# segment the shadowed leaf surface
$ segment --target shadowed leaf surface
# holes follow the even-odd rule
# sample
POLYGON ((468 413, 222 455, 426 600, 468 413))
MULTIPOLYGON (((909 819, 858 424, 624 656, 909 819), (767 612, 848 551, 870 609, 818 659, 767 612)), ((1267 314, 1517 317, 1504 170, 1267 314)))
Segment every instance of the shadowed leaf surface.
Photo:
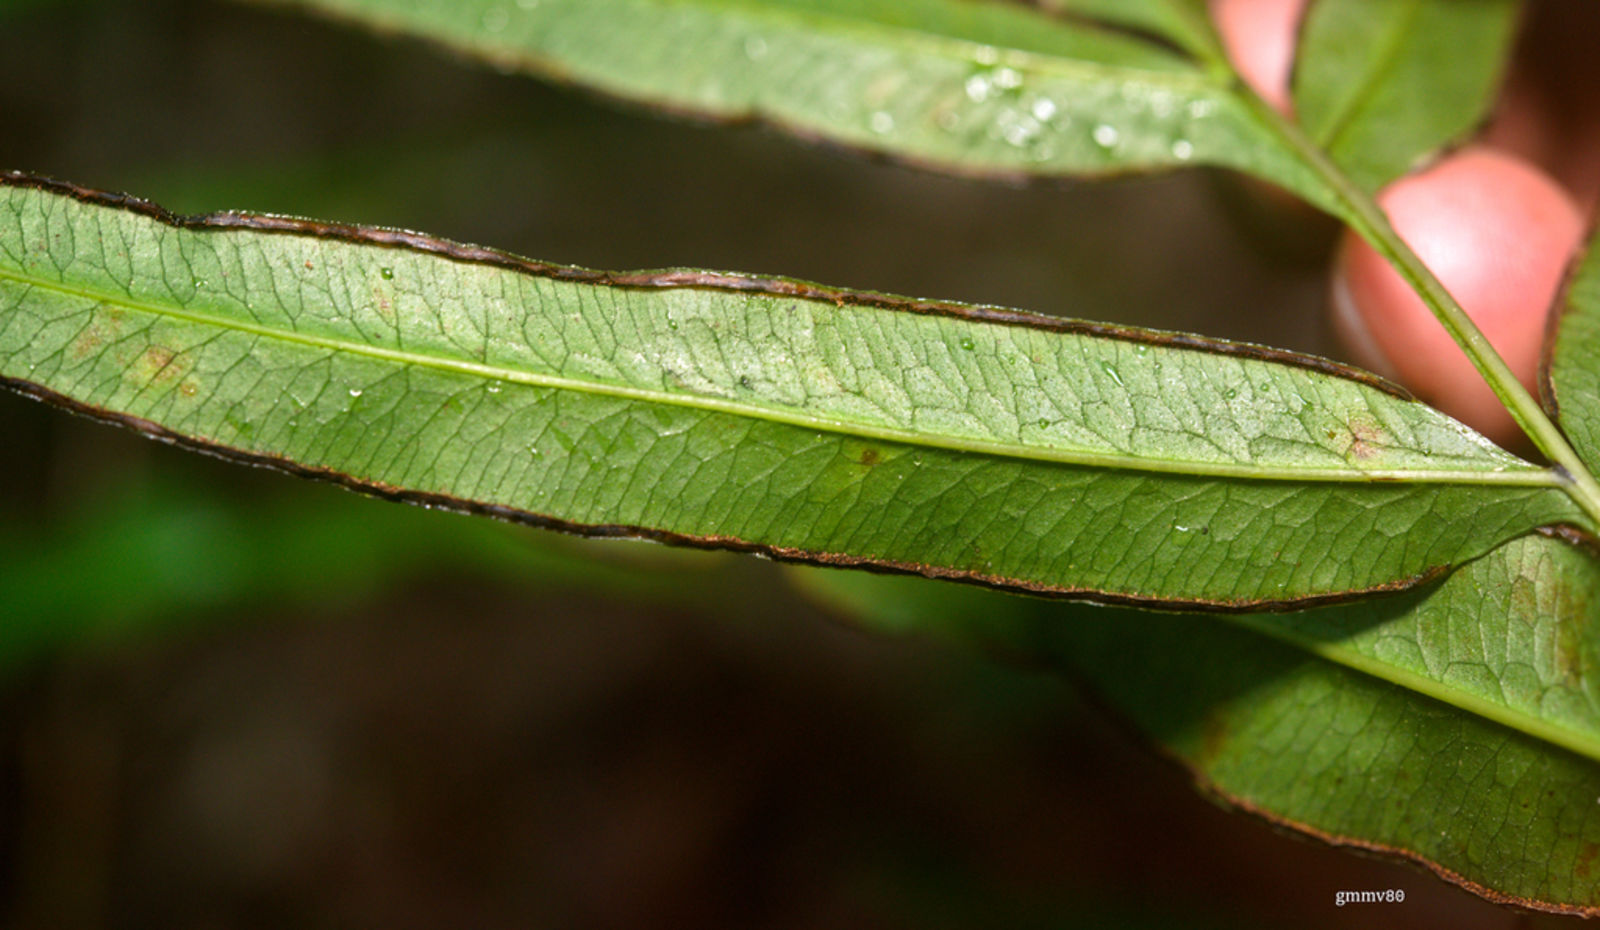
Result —
POLYGON ((1434 588, 1373 602, 1284 614, 1197 621, 1103 608, 1047 605, 980 592, 953 592, 904 580, 811 571, 799 576, 804 586, 856 617, 886 629, 936 633, 1070 671, 1192 769, 1202 782, 1237 804, 1316 836, 1411 857, 1489 898, 1593 915, 1600 907, 1600 739, 1595 623, 1600 571, 1585 554, 1553 539, 1530 537, 1510 543, 1434 588))
POLYGON ((1197 164, 1223 165, 1266 177, 1330 209, 1338 209, 1326 187, 1234 88, 1234 80, 1216 56, 1214 37, 1199 5, 1187 0, 1110 5, 1097 0, 1064 4, 1072 12, 1143 30, 1132 34, 1018 5, 950 0, 690 0, 542 0, 538 4, 488 0, 281 0, 383 30, 421 36, 507 68, 579 84, 632 100, 723 119, 757 118, 793 131, 961 173, 1013 175, 1106 174, 1197 164), (1203 63, 1175 51, 1169 42, 1202 52, 1203 63))
POLYGON ((1576 261, 1556 313, 1554 337, 1544 375, 1547 396, 1555 401, 1557 421, 1583 460, 1593 468, 1600 467, 1600 236, 1589 243, 1586 253, 1576 261))

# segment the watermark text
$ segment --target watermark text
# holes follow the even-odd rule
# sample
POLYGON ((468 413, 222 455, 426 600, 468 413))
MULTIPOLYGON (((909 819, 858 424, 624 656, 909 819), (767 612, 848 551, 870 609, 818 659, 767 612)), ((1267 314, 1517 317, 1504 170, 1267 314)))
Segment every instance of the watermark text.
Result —
POLYGON ((1376 891, 1335 891, 1334 904, 1341 907, 1347 904, 1360 903, 1402 903, 1405 899, 1405 893, 1403 889, 1388 889, 1376 891))

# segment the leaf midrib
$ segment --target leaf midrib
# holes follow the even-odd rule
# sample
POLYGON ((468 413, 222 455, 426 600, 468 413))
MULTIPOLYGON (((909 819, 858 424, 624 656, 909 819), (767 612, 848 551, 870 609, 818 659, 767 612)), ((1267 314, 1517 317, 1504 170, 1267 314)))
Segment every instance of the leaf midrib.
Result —
POLYGON ((41 278, 12 269, 0 268, 1 280, 132 311, 319 349, 514 384, 598 395, 725 414, 864 439, 1008 459, 1093 468, 1226 479, 1284 481, 1310 483, 1394 483, 1504 486, 1557 489, 1564 487, 1559 475, 1549 469, 1511 467, 1506 470, 1387 470, 1357 471, 1344 469, 1264 467, 1257 465, 1166 460, 1039 447, 940 435, 817 416, 697 394, 663 391, 528 371, 440 355, 397 349, 289 330, 152 303, 41 278))

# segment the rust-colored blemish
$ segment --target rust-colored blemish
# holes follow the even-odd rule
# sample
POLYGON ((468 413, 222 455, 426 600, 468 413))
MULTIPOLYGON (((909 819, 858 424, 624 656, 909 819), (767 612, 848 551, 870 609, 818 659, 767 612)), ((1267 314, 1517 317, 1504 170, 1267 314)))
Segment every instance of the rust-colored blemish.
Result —
POLYGON ((1358 461, 1368 461, 1379 455, 1387 437, 1382 428, 1370 415, 1356 414, 1351 416, 1347 423, 1349 443, 1346 449, 1347 458, 1358 461))
POLYGON ((107 335, 98 323, 94 323, 85 328, 72 342, 68 348, 69 356, 74 360, 81 360, 92 355, 97 355, 107 342, 107 335))
POLYGON ((176 355, 174 351, 164 346, 152 345, 145 349, 138 361, 138 367, 145 380, 155 383, 159 383, 169 380, 176 375, 172 363, 176 355))
POLYGON ((98 310, 93 318, 68 347, 68 353, 73 360, 81 360, 90 356, 100 354, 106 346, 120 338, 122 325, 125 319, 125 312, 118 308, 107 307, 98 310))
POLYGON ((178 391, 184 396, 192 398, 198 394, 198 386, 192 380, 186 380, 179 385, 178 391))
POLYGON ((181 383, 192 367, 192 359, 164 345, 149 345, 127 367, 127 376, 137 383, 150 386, 162 386, 177 383, 181 391, 181 383))
POLYGON ((1201 722, 1201 744, 1195 763, 1202 769, 1208 768, 1221 756, 1227 745, 1230 734, 1223 708, 1215 707, 1205 714, 1201 722))
POLYGON ((139 360, 139 367, 152 384, 162 384, 172 380, 180 374, 179 366, 173 364, 178 356, 172 349, 158 345, 152 345, 145 350, 139 360))
POLYGON ((381 318, 390 323, 395 322, 395 315, 391 298, 381 287, 374 287, 372 293, 375 304, 375 308, 381 318))
MULTIPOLYGON (((1553 653, 1553 661, 1563 682, 1569 685, 1575 685, 1582 680, 1585 665, 1584 658, 1585 630, 1583 626, 1588 614, 1573 613, 1558 608, 1553 653)), ((1538 613, 1529 613, 1528 617, 1537 617, 1538 613)), ((1558 602, 1568 600, 1559 597, 1558 602)))
POLYGON ((1588 880, 1593 876, 1597 859, 1600 859, 1600 845, 1590 842, 1584 842, 1579 851, 1574 866, 1574 876, 1582 880, 1588 880))
POLYGON ((1511 579, 1508 598, 1511 616, 1525 619, 1531 621, 1537 617, 1538 596, 1537 587, 1533 580, 1522 574, 1511 579))
POLYGON ((877 448, 869 447, 863 450, 860 455, 858 461, 862 466, 869 467, 877 465, 881 460, 881 454, 877 448))

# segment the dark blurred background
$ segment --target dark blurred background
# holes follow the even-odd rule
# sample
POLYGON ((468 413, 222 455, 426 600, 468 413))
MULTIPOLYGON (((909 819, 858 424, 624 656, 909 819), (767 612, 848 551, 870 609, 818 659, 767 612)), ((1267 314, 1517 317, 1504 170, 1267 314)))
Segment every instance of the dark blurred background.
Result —
MULTIPOLYGON (((1366 859, 1285 835, 1207 802, 1182 773, 1056 678, 928 641, 867 633, 803 599, 771 563, 622 542, 589 542, 381 502, 184 453, 5 394, 0 396, 0 904, 10 927, 1091 927, 1514 927, 1565 923, 1497 908, 1411 867, 1366 859), (1334 890, 1404 888, 1403 907, 1335 909, 1334 890)), ((1321 311, 1329 226, 1227 178, 1201 172, 1113 183, 1012 186, 946 179, 753 130, 690 126, 458 61, 429 48, 255 7, 186 0, 0 0, 0 164, 146 197, 180 213, 239 209, 413 228, 549 260, 613 269, 684 265, 784 274, 833 284, 1201 332, 1328 354, 1321 311)))

